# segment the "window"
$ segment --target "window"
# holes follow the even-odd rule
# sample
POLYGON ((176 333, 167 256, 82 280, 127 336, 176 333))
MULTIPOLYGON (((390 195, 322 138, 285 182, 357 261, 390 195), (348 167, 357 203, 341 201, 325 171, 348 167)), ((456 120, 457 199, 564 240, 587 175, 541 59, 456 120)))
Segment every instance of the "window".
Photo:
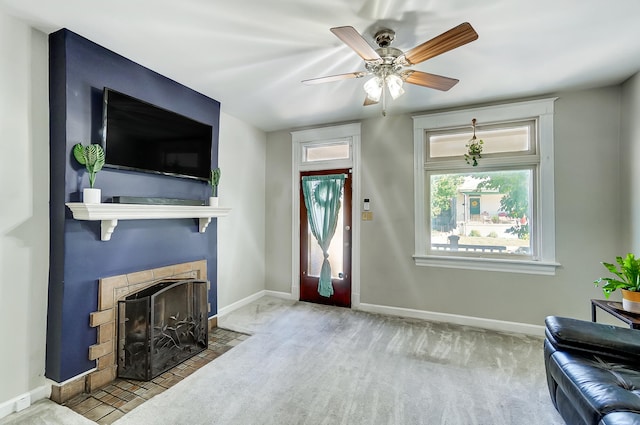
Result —
POLYGON ((415 261, 418 265, 543 274, 554 274, 557 264, 555 260, 555 230, 553 206, 553 99, 543 100, 425 115, 414 117, 414 130, 416 221, 415 261), (472 118, 477 118, 476 137, 484 141, 482 157, 474 168, 465 161, 466 144, 472 137, 472 118))
POLYGON ((302 156, 303 154, 302 162, 310 162, 325 161, 345 159, 351 159, 351 145, 349 139, 321 144, 315 143, 307 143, 302 145, 302 156))

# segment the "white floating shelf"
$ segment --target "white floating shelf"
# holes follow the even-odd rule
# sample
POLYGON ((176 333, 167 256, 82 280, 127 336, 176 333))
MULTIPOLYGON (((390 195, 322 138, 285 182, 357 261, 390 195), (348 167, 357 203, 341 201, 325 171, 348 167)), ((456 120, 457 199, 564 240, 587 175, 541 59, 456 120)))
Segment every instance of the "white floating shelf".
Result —
POLYGON ((231 209, 206 206, 162 205, 136 204, 101 203, 94 204, 76 203, 66 203, 76 220, 101 221, 101 240, 106 241, 110 240, 111 236, 119 220, 150 219, 168 219, 199 218, 199 232, 204 233, 212 218, 227 216, 231 209))

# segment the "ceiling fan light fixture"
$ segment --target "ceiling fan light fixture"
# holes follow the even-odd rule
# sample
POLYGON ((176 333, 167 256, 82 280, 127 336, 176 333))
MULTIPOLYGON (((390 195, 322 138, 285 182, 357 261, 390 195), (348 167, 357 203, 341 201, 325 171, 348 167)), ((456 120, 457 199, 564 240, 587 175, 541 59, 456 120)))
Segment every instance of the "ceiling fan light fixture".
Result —
POLYGON ((405 93, 403 86, 404 80, 403 82, 402 78, 395 74, 391 74, 386 77, 385 81, 391 95, 394 100, 396 99, 405 93))
POLYGON ((374 102, 378 102, 381 97, 383 89, 383 80, 376 76, 366 82, 363 87, 366 93, 368 98, 374 102))
POLYGON ((478 35, 469 23, 465 22, 405 52, 399 49, 390 46, 395 37, 395 32, 387 28, 380 29, 374 36, 375 41, 379 48, 374 49, 364 37, 354 28, 350 26, 345 26, 330 28, 331 32, 363 59, 366 71, 360 71, 324 77, 302 80, 306 84, 315 84, 355 78, 361 78, 367 75, 374 76, 363 85, 367 96, 363 106, 375 104, 382 100, 383 115, 385 115, 386 97, 385 85, 394 100, 404 94, 404 83, 445 91, 457 84, 459 80, 438 75, 405 68, 407 68, 454 49, 477 39, 478 35))

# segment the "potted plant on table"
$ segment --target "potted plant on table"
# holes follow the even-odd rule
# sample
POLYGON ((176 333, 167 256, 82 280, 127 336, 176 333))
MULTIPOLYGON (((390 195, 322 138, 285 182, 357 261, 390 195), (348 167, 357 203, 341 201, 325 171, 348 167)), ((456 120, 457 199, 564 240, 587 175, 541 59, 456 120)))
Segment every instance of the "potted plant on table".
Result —
POLYGON ((603 266, 616 277, 601 277, 594 282, 596 286, 602 283, 602 289, 606 298, 617 289, 621 289, 623 300, 623 309, 626 311, 640 314, 640 258, 635 258, 634 254, 628 253, 625 258, 619 256, 615 258, 618 265, 602 262, 603 266))
POLYGON ((218 203, 219 203, 217 190, 221 174, 220 168, 216 168, 211 170, 209 181, 212 189, 211 196, 209 199, 209 206, 218 207, 218 203))
POLYGON ((83 203, 101 203, 101 190, 94 187, 96 175, 99 170, 101 170, 105 162, 105 152, 100 144, 90 144, 85 146, 78 142, 73 148, 73 154, 78 163, 85 166, 89 176, 89 180, 90 188, 83 189, 83 203))

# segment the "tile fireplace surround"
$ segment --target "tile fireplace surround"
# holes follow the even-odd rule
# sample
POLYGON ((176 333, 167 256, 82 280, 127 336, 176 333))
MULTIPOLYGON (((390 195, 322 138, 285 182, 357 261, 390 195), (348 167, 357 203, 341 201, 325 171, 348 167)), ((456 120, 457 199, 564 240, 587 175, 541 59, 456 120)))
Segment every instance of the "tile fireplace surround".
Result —
MULTIPOLYGON (((98 310, 90 314, 89 319, 90 326, 97 328, 97 343, 89 347, 88 356, 90 360, 96 360, 96 368, 87 374, 67 381, 59 385, 53 385, 50 399, 58 403, 63 403, 84 392, 90 393, 110 383, 115 380, 117 371, 116 345, 117 341, 116 329, 117 311, 117 303, 129 295, 151 286, 161 279, 178 278, 207 280, 207 263, 206 260, 189 262, 100 279, 98 289, 98 310)), ((217 325, 216 319, 209 319, 209 329, 217 325)))

